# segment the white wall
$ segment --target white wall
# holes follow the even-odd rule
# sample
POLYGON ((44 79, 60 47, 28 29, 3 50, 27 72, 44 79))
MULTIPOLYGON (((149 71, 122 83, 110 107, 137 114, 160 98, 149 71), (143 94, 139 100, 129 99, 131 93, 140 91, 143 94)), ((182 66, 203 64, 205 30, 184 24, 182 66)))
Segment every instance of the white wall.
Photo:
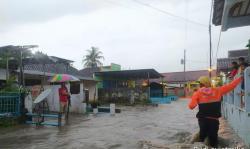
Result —
POLYGON ((93 101, 94 99, 95 94, 96 92, 96 97, 95 97, 97 101, 98 97, 98 92, 96 88, 96 82, 92 81, 85 81, 84 84, 84 89, 88 89, 89 91, 89 101, 93 101))
MULTIPOLYGON (((46 89, 51 88, 52 90, 47 99, 49 105, 50 111, 54 111, 59 112, 60 108, 59 99, 59 95, 58 90, 60 87, 60 85, 47 85, 43 88, 46 89)), ((77 113, 83 113, 84 111, 82 102, 84 101, 83 87, 83 83, 81 83, 80 86, 80 94, 75 94, 71 95, 71 101, 70 112, 77 113)), ((30 96, 26 97, 25 105, 27 109, 31 112, 31 105, 32 107, 31 101, 32 101, 30 96)), ((70 86, 69 84, 65 85, 67 86, 68 90, 70 90, 70 86)))

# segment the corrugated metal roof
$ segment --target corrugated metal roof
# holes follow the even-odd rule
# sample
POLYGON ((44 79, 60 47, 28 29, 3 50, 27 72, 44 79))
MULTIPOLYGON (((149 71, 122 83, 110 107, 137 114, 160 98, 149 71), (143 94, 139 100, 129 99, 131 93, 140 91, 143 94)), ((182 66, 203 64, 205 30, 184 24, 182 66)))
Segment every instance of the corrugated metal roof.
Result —
POLYGON ((227 29, 237 27, 246 26, 250 25, 250 0, 214 0, 213 19, 212 21, 214 25, 222 25, 222 31, 226 31, 227 29))
POLYGON ((247 57, 248 54, 249 56, 249 50, 247 49, 241 49, 239 50, 232 50, 228 51, 228 57, 231 58, 246 57, 247 57))
POLYGON ((155 78, 159 78, 163 76, 155 70, 153 69, 139 69, 137 70, 129 70, 113 71, 97 72, 96 71, 95 75, 109 78, 118 79, 147 79, 148 77, 152 79, 155 78))
POLYGON ((213 13, 213 17, 212 21, 214 25, 219 26, 217 25, 221 25, 223 13, 225 0, 214 0, 213 13))
MULTIPOLYGON (((94 80, 93 77, 90 77, 82 76, 79 71, 75 68, 71 66, 68 66, 64 64, 44 64, 46 65, 40 64, 31 64, 29 65, 25 65, 24 68, 24 73, 28 74, 39 75, 44 75, 44 71, 46 76, 53 76, 55 74, 69 74, 74 76, 80 79, 81 80, 94 80)), ((19 70, 16 71, 19 72, 19 70)))

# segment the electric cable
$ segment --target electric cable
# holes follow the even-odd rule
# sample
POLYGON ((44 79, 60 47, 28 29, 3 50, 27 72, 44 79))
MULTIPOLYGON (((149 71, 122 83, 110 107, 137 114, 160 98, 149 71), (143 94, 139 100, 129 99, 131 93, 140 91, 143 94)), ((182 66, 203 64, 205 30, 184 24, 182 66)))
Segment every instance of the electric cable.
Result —
POLYGON ((157 11, 165 14, 172 17, 177 18, 181 20, 183 20, 190 23, 198 25, 203 27, 207 27, 207 25, 201 23, 191 20, 189 20, 184 17, 179 16, 164 10, 151 5, 137 0, 132 0, 135 2, 141 5, 148 7, 157 11))

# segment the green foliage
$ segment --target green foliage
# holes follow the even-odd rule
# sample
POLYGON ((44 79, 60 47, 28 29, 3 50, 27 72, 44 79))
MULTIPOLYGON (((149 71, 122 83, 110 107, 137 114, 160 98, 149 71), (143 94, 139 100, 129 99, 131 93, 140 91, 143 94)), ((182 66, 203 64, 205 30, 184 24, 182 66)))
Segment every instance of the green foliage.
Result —
POLYGON ((15 76, 10 76, 10 77, 6 82, 5 86, 4 87, 1 91, 2 92, 19 92, 19 89, 16 83, 16 79, 15 76))
POLYGON ((100 51, 99 50, 97 47, 91 47, 91 49, 86 51, 88 52, 88 54, 84 56, 82 61, 84 65, 84 67, 88 67, 92 68, 100 66, 102 66, 102 62, 100 60, 105 58, 101 55, 104 54, 100 51))
POLYGON ((36 51, 33 55, 34 58, 37 59, 41 59, 48 58, 48 55, 40 51, 36 51))
POLYGON ((21 50, 22 52, 22 58, 30 57, 32 56, 32 52, 28 49, 20 46, 16 46, 11 45, 7 46, 0 47, 0 68, 6 68, 6 64, 8 59, 10 64, 11 61, 14 61, 19 65, 18 61, 19 62, 21 58, 21 50))
POLYGON ((13 126, 17 124, 18 122, 18 120, 16 118, 12 117, 0 117, 0 128, 4 128, 13 126))

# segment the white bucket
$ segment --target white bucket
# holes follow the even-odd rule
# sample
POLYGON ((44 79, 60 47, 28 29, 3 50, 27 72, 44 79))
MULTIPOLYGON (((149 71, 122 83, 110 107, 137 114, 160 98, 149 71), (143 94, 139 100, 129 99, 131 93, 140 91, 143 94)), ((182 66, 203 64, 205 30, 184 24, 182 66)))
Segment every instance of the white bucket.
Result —
POLYGON ((115 104, 110 104, 110 113, 111 115, 115 115, 115 104))
POLYGON ((94 114, 97 114, 98 112, 98 108, 94 108, 93 111, 94 114))

